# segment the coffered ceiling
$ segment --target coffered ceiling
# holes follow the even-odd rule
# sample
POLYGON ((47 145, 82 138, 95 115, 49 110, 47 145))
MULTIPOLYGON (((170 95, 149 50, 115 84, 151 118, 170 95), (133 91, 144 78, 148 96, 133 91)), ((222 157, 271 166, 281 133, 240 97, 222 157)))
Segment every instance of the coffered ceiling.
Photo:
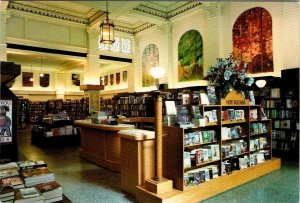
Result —
MULTIPOLYGON (((115 23, 117 31, 135 34, 154 25, 161 24, 163 23, 172 17, 182 13, 201 4, 200 2, 192 1, 134 1, 107 1, 109 16, 115 23)), ((87 25, 98 28, 101 20, 105 17, 106 5, 106 1, 16 1, 10 0, 8 4, 8 9, 13 10, 18 10, 40 15, 61 19, 87 25)), ((78 69, 79 66, 83 72, 83 62, 79 60, 75 60, 69 57, 62 58, 58 56, 44 54, 43 57, 45 66, 53 70, 66 70, 66 64, 69 68, 67 70, 78 69)), ((36 58, 41 58, 41 55, 29 52, 24 57, 24 54, 18 52, 10 51, 8 55, 8 59, 24 64, 32 63, 38 65, 36 58), (28 60, 32 57, 32 61, 28 60)), ((98 64, 102 67, 112 67, 124 66, 124 64, 113 63, 111 64, 98 64)))

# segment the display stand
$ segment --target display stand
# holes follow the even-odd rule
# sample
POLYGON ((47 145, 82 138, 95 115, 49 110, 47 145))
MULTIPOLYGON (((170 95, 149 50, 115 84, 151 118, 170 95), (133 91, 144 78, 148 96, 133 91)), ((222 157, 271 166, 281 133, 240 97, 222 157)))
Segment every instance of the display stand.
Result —
POLYGON ((17 98, 15 95, 7 86, 11 81, 19 75, 21 70, 21 66, 10 62, 0 62, 0 68, 1 74, 0 83, 1 94, 0 101, 0 113, 1 111, 0 120, 0 160, 7 159, 11 161, 17 161, 18 159, 17 130, 18 130, 17 119, 18 121, 17 114, 17 98))
POLYGON ((185 129, 176 127, 164 126, 163 131, 163 176, 173 181, 173 190, 162 194, 156 194, 145 189, 143 185, 137 187, 137 200, 140 202, 196 202, 208 198, 225 191, 233 188, 276 170, 281 167, 281 160, 277 158, 272 158, 262 163, 243 169, 234 171, 230 174, 221 175, 222 162, 230 158, 222 155, 222 145, 228 142, 240 140, 244 140, 248 142, 246 151, 234 156, 241 157, 248 156, 261 150, 267 150, 271 151, 271 134, 272 128, 270 120, 261 120, 260 112, 260 106, 256 105, 249 105, 249 101, 244 99, 242 95, 235 91, 229 94, 227 98, 221 100, 221 105, 212 105, 200 106, 203 115, 204 111, 217 110, 217 122, 208 122, 205 127, 198 127, 190 129, 185 129), (184 167, 184 151, 190 149, 204 148, 212 144, 219 145, 220 156, 218 160, 209 161, 189 167, 184 167), (209 180, 198 185, 190 186, 185 186, 185 182, 184 178, 185 174, 195 169, 199 169, 211 164, 217 165, 219 169, 219 174, 218 178, 209 180), (209 129, 216 131, 216 141, 198 144, 186 145, 185 141, 186 137, 186 133, 194 131, 204 131, 209 129), (221 132, 222 126, 235 126, 242 125, 243 129, 243 136, 232 139, 222 139, 221 132), (235 119, 222 121, 221 116, 221 111, 226 111, 229 109, 242 109, 244 112, 244 119, 237 120, 235 119), (261 136, 267 139, 267 146, 256 150, 251 150, 250 140, 256 139, 261 136), (258 134, 253 134, 251 128, 254 123, 264 123, 268 131, 258 134), (249 113, 257 109, 258 118, 252 118, 249 113))

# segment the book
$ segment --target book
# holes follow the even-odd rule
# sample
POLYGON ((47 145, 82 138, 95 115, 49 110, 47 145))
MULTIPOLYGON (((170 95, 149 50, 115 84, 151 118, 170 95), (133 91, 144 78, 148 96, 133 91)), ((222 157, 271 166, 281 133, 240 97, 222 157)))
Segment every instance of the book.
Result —
POLYGON ((206 104, 206 105, 210 104, 209 101, 208 97, 206 93, 202 92, 201 94, 200 92, 200 96, 201 104, 206 104))
POLYGON ((200 92, 198 91, 193 91, 192 96, 192 103, 195 104, 199 104, 200 98, 200 92))
POLYGON ((7 185, 11 185, 14 189, 23 188, 24 188, 24 183, 21 177, 19 176, 12 176, 14 177, 10 177, 4 178, 1 180, 2 184, 7 185))
POLYGON ((4 169, 0 171, 0 179, 5 178, 6 178, 19 175, 19 173, 17 169, 11 168, 6 168, 8 169, 4 169))
POLYGON ((11 196, 14 196, 14 188, 10 185, 5 185, 1 183, 0 184, 0 201, 3 201, 3 198, 11 196))
POLYGON ((210 104, 217 104, 218 102, 217 95, 216 97, 215 87, 213 86, 207 86, 207 91, 208 99, 210 104))
POLYGON ((199 106, 195 105, 193 105, 192 107, 191 105, 191 109, 192 117, 196 119, 200 119, 202 117, 199 106))
POLYGON ((34 187, 28 187, 30 188, 17 189, 15 193, 15 203, 26 203, 39 202, 43 202, 43 197, 41 193, 34 187))
POLYGON ((190 95, 187 93, 182 93, 181 99, 181 103, 182 105, 186 105, 190 104, 190 95))
POLYGON ((184 155, 184 168, 188 168, 191 167, 191 153, 190 152, 186 152, 185 150, 184 155))
POLYGON ((235 113, 234 109, 229 109, 227 110, 228 116, 229 121, 230 120, 234 120, 235 118, 235 113))
POLYGON ((271 98, 280 98, 280 89, 278 88, 271 88, 271 98))
POLYGON ((165 101, 166 113, 166 115, 170 116, 175 115, 177 115, 177 110, 175 105, 175 101, 165 101))
MULTIPOLYGON (((47 167, 47 165, 44 161, 40 160, 38 161, 33 161, 28 160, 24 161, 21 161, 17 162, 18 166, 19 166, 20 170, 31 169, 41 167, 47 167)), ((72 127, 73 129, 73 126, 72 127)))
POLYGON ((45 199, 49 199, 47 200, 57 197, 61 197, 62 195, 62 189, 61 185, 57 182, 55 181, 51 181, 53 182, 44 183, 36 185, 37 190, 39 190, 42 194, 44 198, 45 199))

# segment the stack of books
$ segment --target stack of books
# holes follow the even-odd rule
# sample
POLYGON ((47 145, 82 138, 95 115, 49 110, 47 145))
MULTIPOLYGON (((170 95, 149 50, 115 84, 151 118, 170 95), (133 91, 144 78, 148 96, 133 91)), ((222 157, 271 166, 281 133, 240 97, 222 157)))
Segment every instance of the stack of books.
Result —
POLYGON ((14 198, 14 191, 15 191, 13 187, 9 185, 4 185, 0 183, 0 202, 2 203, 6 203, 13 202, 14 198))
POLYGON ((60 201, 63 199, 62 192, 62 188, 60 184, 55 181, 53 181, 51 182, 45 183, 36 185, 36 187, 41 193, 44 199, 44 202, 47 203, 55 202, 60 201))
POLYGON ((15 198, 14 202, 17 203, 40 203, 44 202, 42 194, 34 187, 29 187, 27 188, 17 189, 15 193, 15 198))
POLYGON ((10 163, 0 165, 0 185, 9 185, 13 187, 15 189, 20 188, 24 188, 24 183, 20 176, 19 175, 19 169, 18 165, 14 162, 10 162, 10 163))
POLYGON ((22 170, 21 175, 23 176, 25 184, 26 187, 30 187, 34 186, 38 184, 54 181, 54 173, 49 171, 47 167, 38 167, 36 168, 22 170))

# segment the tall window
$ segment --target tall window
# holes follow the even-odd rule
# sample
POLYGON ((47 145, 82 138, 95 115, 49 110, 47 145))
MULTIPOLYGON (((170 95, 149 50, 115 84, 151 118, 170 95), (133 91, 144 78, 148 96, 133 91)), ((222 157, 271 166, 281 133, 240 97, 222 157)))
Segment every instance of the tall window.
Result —
POLYGON ((203 43, 201 34, 196 30, 191 30, 186 32, 185 32, 180 39, 178 46, 178 81, 181 82, 186 82, 190 81, 201 80, 203 77, 203 43))
POLYGON ((274 72, 273 63, 273 58, 272 35, 272 17, 266 9, 257 7, 247 10, 240 15, 236 21, 233 27, 233 59, 237 60, 239 64, 243 62, 247 63, 247 72, 249 73, 274 72))
POLYGON ((159 66, 159 52, 157 46, 154 44, 151 44, 147 45, 143 52, 142 59, 142 85, 143 87, 147 87, 155 85, 155 79, 151 76, 150 71, 151 68, 159 66))
POLYGON ((127 38, 123 38, 115 37, 115 42, 111 45, 100 43, 100 37, 99 40, 99 49, 105 51, 109 51, 109 50, 113 52, 117 52, 127 54, 131 54, 131 40, 127 38))

